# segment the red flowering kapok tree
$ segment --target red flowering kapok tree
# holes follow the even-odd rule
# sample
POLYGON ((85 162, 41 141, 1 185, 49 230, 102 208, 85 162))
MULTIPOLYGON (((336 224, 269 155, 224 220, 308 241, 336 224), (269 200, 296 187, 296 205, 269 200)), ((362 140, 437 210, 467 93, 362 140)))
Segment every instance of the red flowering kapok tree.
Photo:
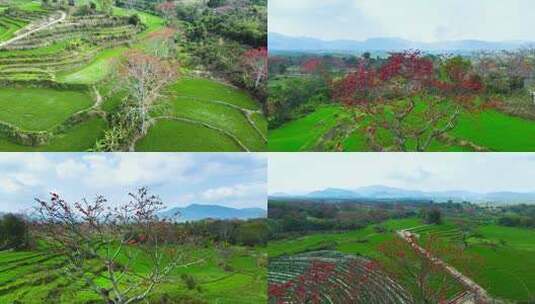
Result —
POLYGON ((439 77, 432 59, 424 56, 419 51, 408 51, 400 53, 393 53, 381 67, 377 68, 361 62, 357 70, 332 83, 332 97, 355 111, 354 118, 364 132, 370 149, 377 151, 425 151, 437 139, 454 128, 463 107, 473 109, 474 95, 483 91, 483 86, 479 80, 462 61, 448 62, 448 77, 439 77))
POLYGON ((242 54, 242 64, 244 71, 245 78, 246 83, 251 83, 252 87, 256 89, 265 84, 268 74, 268 50, 264 47, 248 50, 242 54))

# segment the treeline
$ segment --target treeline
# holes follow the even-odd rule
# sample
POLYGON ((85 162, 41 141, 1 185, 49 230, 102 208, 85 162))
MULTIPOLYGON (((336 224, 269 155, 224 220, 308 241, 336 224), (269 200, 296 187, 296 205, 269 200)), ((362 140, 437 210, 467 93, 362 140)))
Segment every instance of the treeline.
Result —
MULTIPOLYGON (((318 104, 336 103, 339 90, 334 84, 348 75, 355 73, 360 69, 379 71, 395 54, 390 54, 373 55, 369 53, 364 53, 358 56, 329 54, 324 55, 308 54, 275 54, 269 58, 269 71, 270 79, 269 88, 270 94, 267 105, 270 128, 275 128, 284 123, 305 115, 316 108, 318 104), (309 90, 299 89, 300 86, 309 90)), ((511 52, 481 53, 475 53, 470 56, 461 56, 426 54, 421 55, 422 59, 429 60, 432 64, 432 73, 437 80, 446 83, 451 83, 450 76, 462 71, 467 75, 471 75, 473 82, 480 83, 482 88, 480 95, 487 97, 489 107, 498 107, 507 112, 522 116, 531 117, 527 110, 531 104, 530 96, 527 90, 535 86, 535 50, 528 49, 511 52), (513 96, 516 98, 504 98, 513 96)), ((367 88, 359 88, 365 92, 367 88)))
MULTIPOLYGON (((158 229, 160 235, 161 241, 168 243, 180 244, 186 242, 191 242, 204 243, 208 246, 214 243, 224 243, 233 245, 250 246, 265 246, 271 235, 271 230, 266 219, 253 219, 249 220, 205 220, 192 222, 182 223, 158 222, 158 229)), ((34 226, 20 215, 6 214, 0 218, 0 250, 6 250, 11 249, 16 250, 27 249, 31 247, 35 242, 32 231, 38 232, 40 228, 37 224, 34 226)), ((138 231, 133 225, 128 237, 134 240, 133 244, 144 241, 148 238, 138 231)))
POLYGON ((409 217, 417 215, 420 204, 414 206, 397 204, 381 204, 371 205, 356 203, 331 203, 270 201, 268 206, 269 210, 269 219, 273 221, 272 226, 274 238, 290 233, 303 233, 319 231, 346 230, 350 230, 363 228, 371 224, 377 224, 385 221, 389 219, 396 219, 409 217))
POLYGON ((27 223, 21 216, 13 214, 7 214, 0 217, 0 250, 5 250, 12 249, 16 250, 21 249, 28 248, 30 245, 29 229, 27 223))
POLYGON ((498 219, 498 224, 505 226, 512 227, 531 228, 535 228, 535 205, 530 205, 523 204, 521 205, 509 206, 500 208, 503 214, 498 219))
POLYGON ((258 245, 265 246, 271 235, 271 230, 266 219, 252 219, 247 221, 239 220, 209 220, 190 222, 181 224, 177 224, 179 230, 187 235, 191 235, 215 242, 222 242, 235 245, 254 246, 258 245))
POLYGON ((182 21, 185 41, 181 41, 185 46, 185 53, 191 56, 191 64, 195 66, 204 66, 214 73, 238 86, 246 89, 262 101, 266 99, 267 61, 267 6, 265 1, 238 1, 227 0, 218 1, 205 8, 192 4, 182 4, 177 6, 176 17, 182 21), (253 61, 258 63, 257 67, 252 67, 248 62, 253 61), (256 54, 250 50, 263 50, 256 54), (258 82, 259 75, 262 81, 258 82))
POLYGON ((115 5, 126 8, 134 8, 159 15, 165 18, 169 26, 177 28, 176 42, 181 46, 180 63, 195 69, 207 69, 214 74, 248 91, 264 103, 266 98, 267 66, 267 0, 235 0, 179 1, 129 0, 117 0, 115 5))

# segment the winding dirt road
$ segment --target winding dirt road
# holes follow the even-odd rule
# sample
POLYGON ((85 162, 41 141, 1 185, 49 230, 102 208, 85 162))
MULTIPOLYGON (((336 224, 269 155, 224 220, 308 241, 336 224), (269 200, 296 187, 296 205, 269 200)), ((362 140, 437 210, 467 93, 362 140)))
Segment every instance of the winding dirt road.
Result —
POLYGON ((60 11, 60 16, 59 18, 46 23, 41 26, 37 28, 21 34, 14 37, 4 42, 0 42, 0 48, 2 48, 14 42, 27 37, 28 36, 34 33, 50 27, 58 23, 64 21, 67 16, 66 12, 60 11))
POLYGON ((419 255, 424 257, 429 260, 434 264, 440 267, 449 274, 464 287, 472 293, 475 299, 475 303, 494 303, 493 299, 491 298, 486 290, 471 279, 460 272, 452 266, 435 256, 419 245, 417 241, 417 235, 409 231, 410 229, 405 230, 400 230, 396 232, 398 236, 407 242, 419 255))

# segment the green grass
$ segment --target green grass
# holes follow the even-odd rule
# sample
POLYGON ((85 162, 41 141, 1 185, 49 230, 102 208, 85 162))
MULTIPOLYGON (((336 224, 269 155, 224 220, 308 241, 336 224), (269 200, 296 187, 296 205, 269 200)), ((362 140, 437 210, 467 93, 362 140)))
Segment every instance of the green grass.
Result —
POLYGON ((0 88, 0 120, 14 125, 26 130, 34 131, 47 130, 63 122, 69 117, 76 112, 90 107, 93 103, 92 97, 87 93, 80 91, 75 91, 61 90, 46 88, 33 88, 29 87, 17 88, 9 88, 0 88))
POLYGON ((319 107, 316 111, 304 117, 288 123, 276 129, 268 131, 268 150, 274 152, 306 151, 312 149, 319 138, 326 132, 336 125, 336 117, 345 111, 340 107, 331 106, 329 107, 319 107))
POLYGON ((494 151, 518 152, 535 151, 535 122, 528 120, 510 116, 494 110, 490 110, 477 114, 464 113, 461 117, 458 126, 451 132, 454 136, 471 141, 477 144, 488 148, 494 151))
POLYGON ((44 152, 74 152, 85 151, 91 149, 97 140, 103 136, 106 126, 106 122, 99 118, 95 118, 88 121, 75 125, 65 133, 57 135, 51 140, 49 144, 37 147, 33 147, 16 144, 4 138, 0 138, 0 151, 11 152, 35 152, 39 151, 44 152))
POLYGON ((233 141, 229 138, 216 131, 200 126, 184 122, 172 120, 159 120, 156 125, 150 128, 148 134, 136 144, 136 151, 150 151, 173 152, 187 151, 204 152, 217 151, 222 152, 239 151, 240 147, 233 141))
MULTIPOLYGON (((482 237, 468 239, 469 246, 466 250, 467 254, 478 256, 484 265, 475 271, 475 276, 471 278, 485 288, 493 297, 517 301, 526 301, 535 295, 535 245, 535 230, 505 227, 496 225, 481 225, 477 227, 477 231, 482 237), (499 244, 499 240, 505 240, 505 245, 490 245, 499 244)), ((379 258, 378 245, 387 240, 394 238, 394 230, 420 227, 413 230, 424 238, 432 233, 447 241, 459 245, 459 232, 456 225, 448 221, 444 224, 422 226, 420 219, 412 218, 400 220, 390 220, 380 225, 387 228, 388 232, 384 233, 376 233, 372 226, 353 231, 336 233, 317 233, 295 238, 270 242, 268 248, 269 257, 294 254, 327 248, 350 254, 362 255, 374 258, 379 258)))
MULTIPOLYGON (((247 119, 245 114, 238 107, 244 106, 250 109, 258 108, 255 102, 247 95, 241 91, 208 79, 193 78, 185 78, 168 87, 166 96, 162 102, 163 110, 156 111, 153 115, 158 116, 164 115, 187 119, 207 124, 222 131, 207 128, 203 126, 181 121, 161 120, 153 127, 149 131, 148 135, 136 145, 142 151, 170 151, 174 150, 181 151, 211 151, 243 151, 243 149, 224 132, 226 132, 235 137, 251 151, 265 151, 265 143, 258 132, 247 119)), ((258 123, 260 131, 265 125, 265 118, 259 114, 252 119, 254 123, 258 123)))
MULTIPOLYGON (((535 151, 535 121, 514 117, 495 110, 486 110, 479 113, 463 112, 456 127, 449 133, 460 140, 465 140, 494 151, 510 152, 535 151)), ((269 151, 311 151, 319 138, 335 126, 337 117, 344 110, 340 108, 328 107, 319 107, 317 110, 306 116, 290 122, 276 129, 269 131, 269 151)), ((344 141, 344 151, 369 151, 364 135, 358 130, 344 141)), ((467 147, 452 145, 435 140, 428 149, 429 152, 467 152, 472 151, 467 147)))
POLYGON ((486 225, 478 228, 478 231, 483 235, 484 239, 470 239, 471 244, 468 248, 468 252, 477 254, 482 257, 484 265, 480 271, 474 279, 480 284, 484 286, 492 295, 503 298, 519 301, 526 301, 533 298, 535 294, 535 259, 532 258, 535 254, 535 231, 526 229, 505 227, 494 225, 486 225), (500 240, 505 240, 506 244, 495 247, 489 246, 487 242, 497 242, 500 240))
POLYGON ((213 80, 198 78, 184 78, 169 88, 174 94, 186 96, 193 96, 207 100, 220 101, 235 105, 239 107, 252 110, 258 110, 258 105, 248 94, 243 91, 213 80))
POLYGON ((372 226, 357 230, 347 232, 333 233, 318 233, 290 239, 270 242, 268 246, 268 256, 273 257, 284 255, 291 255, 321 249, 325 246, 334 247, 329 249, 340 251, 349 254, 362 255, 370 257, 378 257, 377 246, 386 240, 394 238, 393 230, 404 229, 420 225, 419 219, 409 218, 411 219, 390 220, 380 225, 392 231, 384 233, 376 233, 372 226))
MULTIPOLYGON (((88 84, 93 84, 103 80, 110 72, 113 65, 113 61, 120 59, 127 50, 131 48, 142 48, 144 43, 142 39, 141 42, 137 43, 130 47, 121 46, 101 51, 92 61, 91 63, 73 71, 66 71, 58 74, 56 80, 63 83, 88 84)), ((136 11, 135 12, 120 8, 114 8, 113 13, 118 16, 129 16, 135 13, 139 15, 143 24, 145 24, 147 27, 142 33, 138 34, 138 38, 143 38, 152 32, 162 28, 165 24, 162 18, 147 13, 136 11)))
MULTIPOLYGON (((153 300, 164 294, 175 300, 183 299, 185 303, 196 303, 200 302, 230 304, 263 303, 267 301, 266 289, 267 289, 266 269, 257 265, 257 259, 265 255, 265 248, 249 248, 236 246, 230 248, 230 256, 227 262, 233 268, 225 270, 221 264, 221 257, 215 248, 211 247, 206 248, 200 247, 180 248, 190 255, 184 262, 202 259, 201 263, 185 268, 176 268, 165 282, 156 289, 153 300), (199 289, 189 290, 180 278, 180 274, 188 274, 193 276, 198 283, 199 289)), ((24 303, 93 303, 100 298, 80 281, 72 281, 61 272, 61 266, 63 259, 59 256, 54 257, 44 250, 31 252, 0 252, 0 303, 10 303, 17 301, 24 303)), ((131 266, 133 271, 138 275, 148 274, 149 266, 148 260, 144 252, 138 251, 136 263, 131 266)), ((90 267, 92 274, 98 268, 98 264, 92 263, 90 267)), ((98 279, 102 283, 107 284, 106 279, 98 279)))
POLYGON ((112 66, 112 60, 121 56, 128 48, 124 47, 118 47, 116 48, 108 49, 101 52, 95 57, 91 63, 74 72, 69 72, 59 73, 56 78, 57 81, 62 83, 79 84, 93 84, 102 80, 110 73, 112 66))

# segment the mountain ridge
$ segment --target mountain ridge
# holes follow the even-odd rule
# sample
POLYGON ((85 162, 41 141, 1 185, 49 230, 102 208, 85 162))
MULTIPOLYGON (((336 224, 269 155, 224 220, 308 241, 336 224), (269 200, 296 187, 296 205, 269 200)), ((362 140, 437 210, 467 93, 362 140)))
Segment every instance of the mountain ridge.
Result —
POLYGON ((488 41, 473 39, 455 40, 435 42, 421 42, 408 40, 396 37, 376 37, 363 40, 349 40, 345 39, 335 40, 325 40, 309 37, 297 37, 285 35, 278 33, 270 32, 268 35, 268 45, 270 50, 275 51, 307 51, 311 52, 332 51, 364 52, 369 51, 397 51, 409 49, 417 49, 430 52, 471 52, 485 50, 512 50, 524 47, 535 47, 535 42, 514 40, 506 41, 488 41))
POLYGON ((352 189, 336 188, 332 187, 321 190, 315 190, 303 195, 289 195, 281 196, 274 193, 270 195, 270 198, 294 198, 317 199, 418 199, 431 200, 439 202, 444 202, 449 200, 458 201, 470 201, 478 203, 492 202, 501 203, 535 203, 535 192, 496 191, 492 192, 480 192, 460 190, 434 191, 426 191, 414 190, 392 187, 381 185, 373 185, 369 186, 365 186, 352 189))
POLYGON ((233 208, 219 205, 207 204, 191 204, 185 207, 173 207, 158 213, 160 218, 178 222, 195 221, 206 219, 220 219, 224 220, 237 219, 244 220, 249 219, 266 217, 267 211, 261 208, 233 208))

